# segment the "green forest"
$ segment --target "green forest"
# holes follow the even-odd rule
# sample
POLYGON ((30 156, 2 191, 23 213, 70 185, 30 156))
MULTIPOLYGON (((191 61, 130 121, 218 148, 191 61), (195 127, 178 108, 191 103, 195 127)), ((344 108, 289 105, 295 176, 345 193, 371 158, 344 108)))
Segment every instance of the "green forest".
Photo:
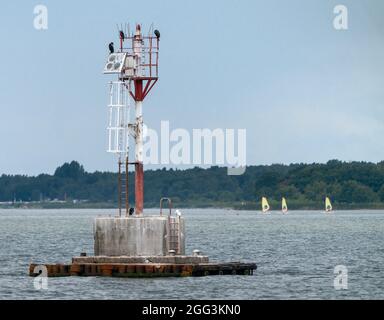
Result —
MULTIPOLYGON (((205 169, 196 167, 191 169, 181 170, 170 169, 146 170, 144 185, 146 207, 158 207, 160 197, 171 197, 175 207, 224 207, 242 209, 259 209, 261 196, 267 196, 272 209, 279 209, 281 198, 286 197, 289 209, 323 209, 325 196, 329 196, 335 209, 384 208, 384 162, 375 163, 361 162, 346 162, 332 160, 324 164, 296 164, 284 165, 280 164, 253 166, 248 166, 244 174, 239 176, 228 176, 226 168, 216 166, 205 169)), ((110 172, 86 172, 78 162, 72 161, 57 168, 53 175, 45 174, 34 176, 4 174, 0 176, 0 197, 1 207, 112 207, 117 206, 118 174, 110 172)), ((133 190, 134 173, 129 173, 129 189, 133 190)), ((133 206, 134 197, 133 191, 130 196, 130 202, 133 206)))

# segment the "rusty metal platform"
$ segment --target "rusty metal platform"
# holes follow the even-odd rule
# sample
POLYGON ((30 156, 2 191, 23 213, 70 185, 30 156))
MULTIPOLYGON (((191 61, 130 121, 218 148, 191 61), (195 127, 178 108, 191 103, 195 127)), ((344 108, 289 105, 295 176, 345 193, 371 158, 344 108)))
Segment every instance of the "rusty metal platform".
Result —
MULTIPOLYGON (((176 263, 86 263, 58 264, 43 264, 47 269, 47 273, 48 277, 83 276, 98 276, 121 277, 172 277, 195 276, 228 275, 252 275, 257 268, 256 263, 243 263, 239 262, 221 263, 209 262, 211 263, 184 264, 176 263)), ((41 264, 29 264, 29 276, 36 276, 40 274, 34 271, 36 266, 41 266, 41 264)))

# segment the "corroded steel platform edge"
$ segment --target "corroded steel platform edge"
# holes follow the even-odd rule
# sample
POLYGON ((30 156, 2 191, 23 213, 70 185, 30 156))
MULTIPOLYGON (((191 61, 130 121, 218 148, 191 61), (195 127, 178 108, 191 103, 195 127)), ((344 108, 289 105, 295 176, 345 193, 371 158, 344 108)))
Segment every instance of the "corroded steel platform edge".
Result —
MULTIPOLYGON (((121 277, 174 277, 197 276, 224 275, 252 275, 257 268, 256 263, 239 263, 214 263, 192 264, 170 264, 138 263, 134 264, 114 263, 95 263, 73 264, 43 264, 47 269, 47 277, 53 277, 76 276, 98 276, 121 277)), ((35 271, 35 267, 42 266, 41 264, 36 264, 32 263, 29 267, 29 276, 37 276, 40 274, 35 271)))

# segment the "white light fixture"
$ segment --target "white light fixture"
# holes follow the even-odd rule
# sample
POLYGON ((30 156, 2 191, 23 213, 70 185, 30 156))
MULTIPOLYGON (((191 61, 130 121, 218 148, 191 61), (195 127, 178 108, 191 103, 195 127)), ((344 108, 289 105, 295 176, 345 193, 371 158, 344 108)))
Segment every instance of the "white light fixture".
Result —
POLYGON ((118 74, 122 72, 122 69, 125 63, 126 55, 128 54, 124 53, 113 53, 109 55, 103 71, 104 74, 118 74))

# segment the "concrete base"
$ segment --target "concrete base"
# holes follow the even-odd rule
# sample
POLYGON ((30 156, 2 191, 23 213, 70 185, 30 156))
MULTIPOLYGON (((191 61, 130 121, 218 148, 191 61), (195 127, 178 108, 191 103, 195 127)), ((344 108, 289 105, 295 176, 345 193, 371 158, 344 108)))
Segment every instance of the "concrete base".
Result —
POLYGON ((181 255, 185 254, 185 227, 183 218, 176 216, 135 216, 131 217, 104 217, 96 218, 94 222, 94 252, 95 256, 165 256, 169 255, 169 250, 174 249, 177 254, 181 255), (174 229, 175 223, 179 226, 176 233, 174 229), (174 242, 177 238, 177 243, 174 242))

